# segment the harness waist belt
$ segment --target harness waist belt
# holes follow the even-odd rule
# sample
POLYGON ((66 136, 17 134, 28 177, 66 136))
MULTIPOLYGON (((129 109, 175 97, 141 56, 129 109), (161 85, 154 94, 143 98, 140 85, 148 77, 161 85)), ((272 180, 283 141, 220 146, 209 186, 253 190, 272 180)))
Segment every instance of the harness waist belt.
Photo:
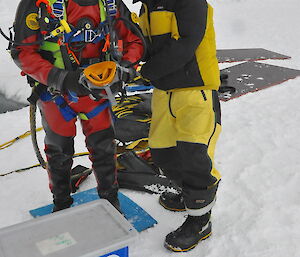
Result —
POLYGON ((68 104, 64 98, 60 95, 55 96, 51 94, 47 91, 46 91, 41 94, 40 99, 45 102, 54 101, 54 102, 57 106, 58 107, 60 112, 64 118, 67 122, 70 121, 76 117, 79 116, 80 119, 85 120, 91 119, 99 114, 104 110, 109 107, 110 107, 110 102, 107 100, 104 101, 97 106, 91 111, 87 113, 78 113, 73 110, 68 104))

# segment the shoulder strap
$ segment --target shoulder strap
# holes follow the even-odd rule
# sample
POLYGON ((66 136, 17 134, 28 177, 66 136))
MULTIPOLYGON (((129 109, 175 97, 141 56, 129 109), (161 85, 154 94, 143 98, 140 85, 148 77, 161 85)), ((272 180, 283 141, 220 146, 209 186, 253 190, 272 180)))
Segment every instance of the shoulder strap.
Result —
POLYGON ((99 6, 100 14, 100 18, 101 22, 104 22, 106 19, 105 2, 106 1, 100 0, 99 0, 99 6))
POLYGON ((68 1, 69 0, 48 0, 52 7, 52 11, 55 17, 61 19, 65 19, 65 21, 67 17, 66 14, 66 9, 65 7, 68 1))

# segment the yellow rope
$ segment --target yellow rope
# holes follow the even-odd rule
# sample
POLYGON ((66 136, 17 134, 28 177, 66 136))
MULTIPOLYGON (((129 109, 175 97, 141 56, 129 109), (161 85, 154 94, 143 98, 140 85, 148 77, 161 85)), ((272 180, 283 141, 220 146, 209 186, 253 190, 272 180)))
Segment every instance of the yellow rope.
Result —
MULTIPOLYGON (((36 164, 27 167, 15 170, 3 173, 0 174, 0 178, 1 177, 14 173, 18 173, 26 171, 33 168, 40 167, 41 167, 41 164, 36 164)), ((145 151, 149 149, 147 144, 145 141, 143 146, 141 145, 141 141, 146 140, 144 139, 140 140, 139 140, 138 144, 136 144, 134 148, 128 148, 128 150, 130 149, 135 150, 133 149, 137 148, 136 153, 140 153, 145 151), (145 147, 143 150, 140 146, 145 147)), ((74 158, 89 155, 89 152, 83 152, 79 153, 75 153, 73 156, 74 158)), ((117 162, 116 164, 117 168, 124 168, 117 162)), ((122 153, 117 153, 117 158, 120 154, 122 153)), ((131 145, 130 145, 131 147, 133 146, 131 145)))
MULTIPOLYGON (((39 167, 41 167, 41 164, 34 164, 36 165, 28 166, 28 167, 15 170, 4 173, 2 173, 1 172, 0 177, 2 176, 5 176, 13 173, 17 173, 26 171, 32 168, 39 167)), ((81 152, 83 153, 77 153, 73 155, 74 158, 88 155, 90 153, 86 152, 81 152)))
MULTIPOLYGON (((0 145, 0 150, 2 150, 10 146, 16 142, 17 141, 21 139, 23 139, 32 134, 31 133, 30 131, 26 131, 26 132, 19 136, 18 136, 15 138, 5 143, 0 145)), ((41 127, 36 129, 37 132, 42 130, 43 128, 41 127)))
MULTIPOLYGON (((113 107, 113 110, 116 116, 116 117, 120 118, 130 114, 133 113, 132 108, 138 104, 143 101, 141 97, 133 95, 134 96, 130 96, 126 99, 119 105, 113 107)), ((19 136, 18 136, 11 140, 7 142, 0 145, 0 150, 2 150, 10 146, 20 139, 23 139, 29 136, 32 133, 30 131, 26 131, 26 132, 19 136)), ((139 120, 137 121, 145 122, 149 122, 150 120, 151 119, 146 119, 144 120, 139 120)), ((36 129, 37 132, 43 130, 43 128, 41 127, 36 129)), ((120 102, 121 100, 122 99, 117 99, 117 102, 120 102)))
MULTIPOLYGON (((141 102, 143 101, 141 97, 137 96, 130 96, 121 103, 120 103, 121 99, 117 99, 117 103, 121 104, 113 107, 113 111, 118 118, 120 118, 128 115, 132 113, 133 113, 132 108, 133 108, 141 102)), ((142 138, 144 139, 137 140, 129 144, 124 148, 127 150, 146 151, 144 150, 148 149, 148 145, 147 138, 142 138)), ((2 150, 10 146, 16 142, 21 139, 23 139, 31 135, 31 131, 26 131, 26 132, 5 143, 0 145, 0 150, 2 150)), ((28 170, 32 168, 39 167, 42 165, 40 164, 36 164, 31 166, 8 172, 1 174, 0 175, 1 176, 3 176, 17 172, 22 172, 28 170)), ((75 152, 74 157, 78 157, 88 155, 90 154, 87 152, 83 152, 81 153, 76 153, 75 152)), ((136 121, 145 122, 150 122, 151 119, 145 117, 145 119, 140 119, 136 121)), ((36 132, 43 130, 43 127, 36 128, 36 132)), ((122 153, 117 153, 117 157, 120 154, 122 153)))

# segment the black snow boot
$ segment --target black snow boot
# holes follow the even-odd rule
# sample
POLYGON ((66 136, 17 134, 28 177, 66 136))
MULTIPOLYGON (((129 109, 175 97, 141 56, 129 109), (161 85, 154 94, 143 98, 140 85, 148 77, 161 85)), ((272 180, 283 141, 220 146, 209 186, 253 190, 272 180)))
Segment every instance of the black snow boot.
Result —
POLYGON ((118 188, 116 187, 114 187, 109 190, 101 191, 98 190, 98 193, 100 198, 108 200, 122 215, 121 207, 120 209, 120 203, 118 197, 118 188))
POLYGON ((54 206, 52 212, 56 212, 61 210, 69 208, 73 203, 73 199, 72 197, 68 197, 68 198, 61 200, 63 199, 55 199, 53 200, 54 206))
POLYGON ((166 209, 172 211, 184 211, 186 210, 185 206, 182 192, 178 193, 168 192, 164 192, 160 195, 159 199, 159 203, 166 209))
POLYGON ((201 216, 192 216, 188 215, 184 223, 176 230, 172 232, 167 235, 165 240, 164 245, 167 249, 176 252, 185 252, 190 250, 194 248, 198 243, 198 242, 207 238, 211 235, 211 230, 210 213, 206 213, 205 215, 201 216))

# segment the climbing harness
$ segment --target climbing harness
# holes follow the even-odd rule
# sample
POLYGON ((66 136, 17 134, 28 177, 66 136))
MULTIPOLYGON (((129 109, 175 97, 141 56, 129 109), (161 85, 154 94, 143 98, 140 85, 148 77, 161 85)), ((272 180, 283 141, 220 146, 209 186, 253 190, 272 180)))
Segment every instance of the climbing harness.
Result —
POLYGON ((63 117, 67 122, 70 121, 78 116, 80 119, 85 120, 91 119, 96 116, 104 110, 109 107, 110 107, 110 103, 107 100, 103 102, 99 103, 99 105, 89 112, 87 113, 78 113, 73 110, 68 104, 67 102, 62 95, 58 94, 59 95, 53 95, 47 91, 44 91, 41 95, 40 97, 41 101, 46 102, 53 101, 57 106, 60 112, 63 117))
MULTIPOLYGON (((105 39, 104 49, 103 51, 109 53, 110 59, 119 62, 121 57, 120 45, 113 27, 118 20, 121 20, 129 25, 140 37, 143 41, 144 46, 146 49, 146 44, 142 34, 137 25, 124 18, 116 18, 117 10, 115 0, 111 0, 99 1, 99 5, 101 22, 98 27, 92 28, 89 22, 84 23, 84 27, 76 28, 67 23, 65 4, 66 0, 37 0, 38 13, 34 13, 26 17, 26 25, 34 30, 38 29, 41 34, 40 39, 34 42, 27 43, 17 42, 13 40, 13 34, 11 28, 9 38, 0 28, 0 33, 9 41, 9 45, 8 49, 11 49, 12 45, 19 46, 33 45, 37 44, 41 45, 41 50, 49 50, 54 53, 61 52, 63 64, 56 67, 60 68, 64 68, 68 70, 75 70, 80 64, 73 52, 72 43, 96 43, 105 39)), ((35 152, 41 166, 46 169, 46 163, 39 149, 36 136, 36 132, 40 130, 36 128, 36 102, 39 98, 43 101, 54 101, 66 121, 73 119, 77 116, 81 119, 85 120, 90 119, 97 115, 103 110, 116 104, 115 93, 111 88, 111 86, 118 83, 120 74, 127 70, 110 61, 109 66, 102 70, 102 65, 109 65, 106 61, 104 64, 94 66, 89 64, 85 69, 81 78, 82 82, 87 88, 91 90, 91 95, 97 100, 103 97, 106 101, 102 101, 96 108, 88 113, 75 113, 61 94, 52 94, 47 90, 45 86, 40 86, 39 90, 37 90, 39 83, 32 81, 29 83, 34 90, 32 95, 28 99, 30 102, 30 134, 35 152)), ((143 57, 130 65, 136 65, 143 57)))
POLYGON ((118 39, 113 27, 117 21, 121 20, 133 29, 141 39, 144 47, 143 56, 130 66, 138 64, 144 57, 146 52, 146 42, 142 33, 138 26, 135 24, 137 21, 136 14, 132 13, 131 16, 133 21, 120 17, 116 18, 117 13, 117 9, 115 0, 99 0, 99 7, 101 19, 101 23, 95 28, 92 27, 90 22, 84 23, 82 27, 77 28, 67 23, 65 4, 66 0, 37 0, 36 5, 39 9, 37 14, 33 13, 27 16, 26 21, 27 26, 33 28, 34 30, 39 29, 43 38, 29 43, 17 42, 13 39, 12 27, 9 28, 9 36, 6 35, 0 27, 0 33, 9 43, 8 50, 10 50, 13 44, 17 46, 41 45, 48 41, 51 43, 58 43, 67 47, 68 53, 69 53, 73 43, 82 43, 83 45, 87 43, 99 43, 102 39, 106 41, 105 45, 107 50, 111 56, 111 59, 115 61, 120 61, 122 48, 118 39))

